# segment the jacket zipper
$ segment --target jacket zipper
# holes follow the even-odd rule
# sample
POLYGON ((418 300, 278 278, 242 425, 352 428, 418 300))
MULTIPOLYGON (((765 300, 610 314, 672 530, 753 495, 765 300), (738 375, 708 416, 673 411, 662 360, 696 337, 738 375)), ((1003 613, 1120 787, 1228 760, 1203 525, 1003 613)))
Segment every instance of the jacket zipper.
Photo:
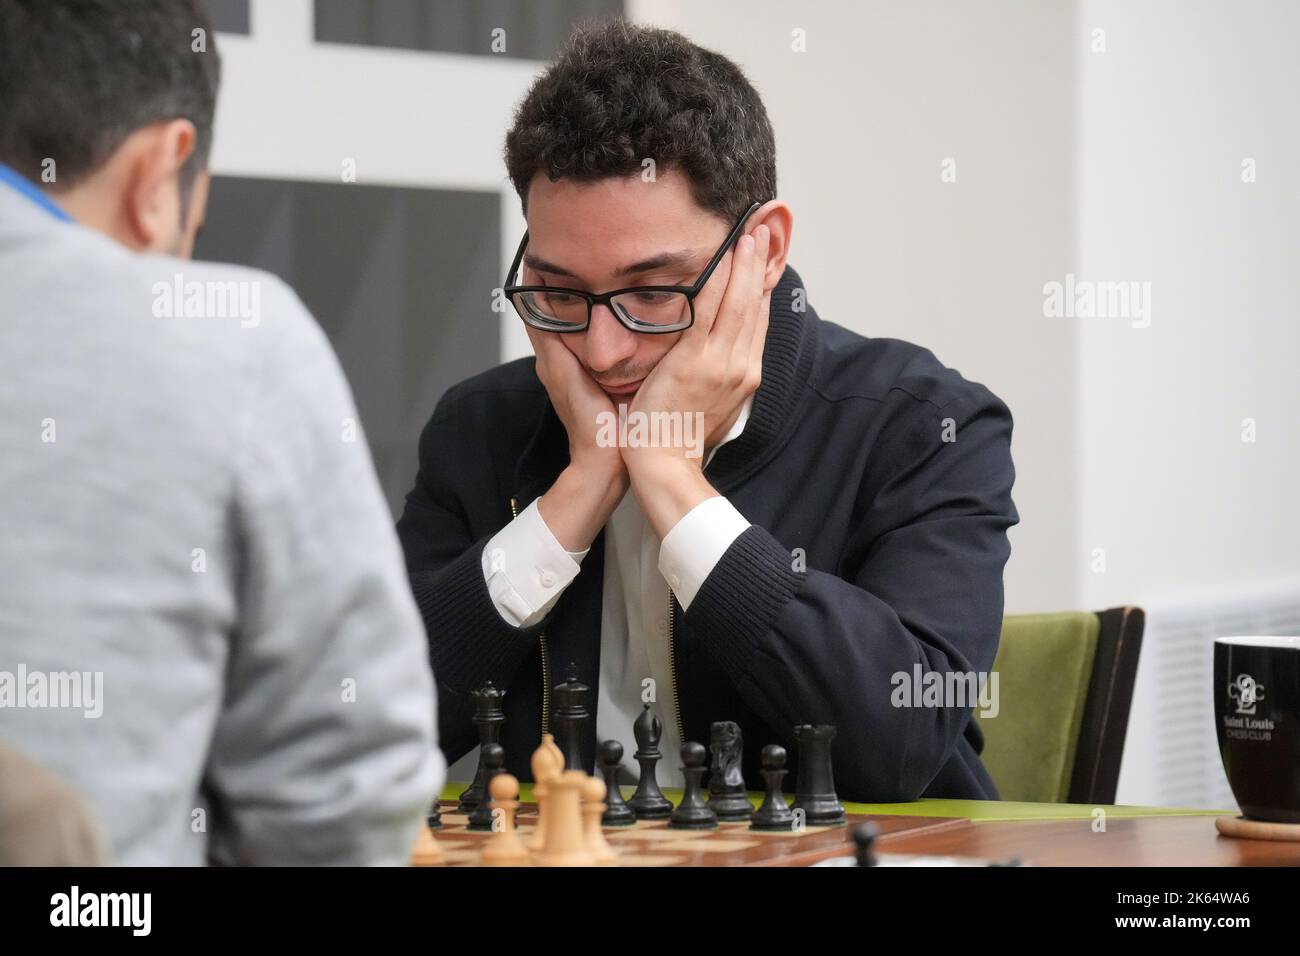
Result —
POLYGON ((675 604, 673 595, 670 589, 668 605, 667 632, 673 711, 679 743, 684 744, 686 740, 684 732, 679 702, 675 647, 675 604))
MULTIPOLYGON (((548 644, 546 635, 543 630, 539 639, 541 655, 542 683, 542 706, 541 731, 543 735, 549 733, 551 679, 550 674, 548 644)), ((512 520, 518 516, 517 499, 511 496, 510 505, 512 520)))

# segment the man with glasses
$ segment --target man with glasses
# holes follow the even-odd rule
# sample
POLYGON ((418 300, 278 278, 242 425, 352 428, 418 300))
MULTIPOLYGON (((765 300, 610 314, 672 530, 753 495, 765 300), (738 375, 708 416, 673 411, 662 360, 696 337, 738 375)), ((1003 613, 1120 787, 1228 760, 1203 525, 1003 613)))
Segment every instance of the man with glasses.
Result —
POLYGON ((440 742, 451 761, 476 745, 473 693, 489 681, 504 690, 506 767, 525 778, 540 734, 558 729, 553 687, 569 679, 594 689, 595 716, 576 745, 589 770, 599 741, 616 739, 631 753, 635 718, 650 703, 663 723, 661 783, 681 783, 679 751, 685 741, 708 742, 713 721, 734 721, 743 729, 745 782, 757 789, 760 750, 784 744, 796 769, 795 725, 834 724, 834 771, 841 795, 864 800, 910 800, 922 795, 987 798, 997 794, 979 758, 983 740, 966 704, 898 708, 897 678, 988 671, 998 648, 1008 528, 1018 519, 1011 500, 1010 413, 995 396, 906 342, 863 338, 816 317, 799 276, 787 264, 793 216, 776 194, 774 136, 759 96, 734 64, 674 33, 613 22, 580 30, 525 97, 506 140, 507 165, 529 223, 503 285, 537 353, 460 383, 442 398, 421 439, 419 472, 398 526, 439 684, 440 742), (704 455, 674 442, 609 442, 599 423, 619 413, 703 418, 704 455))

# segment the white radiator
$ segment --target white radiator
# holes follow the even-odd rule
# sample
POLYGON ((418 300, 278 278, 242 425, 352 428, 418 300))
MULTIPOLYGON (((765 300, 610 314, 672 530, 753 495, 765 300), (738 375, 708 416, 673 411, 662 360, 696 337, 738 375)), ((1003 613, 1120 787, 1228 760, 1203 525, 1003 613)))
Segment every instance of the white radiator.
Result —
POLYGON ((1158 597, 1143 604, 1147 617, 1116 803, 1234 810, 1236 806, 1218 753, 1213 714, 1213 643, 1216 637, 1235 635, 1300 635, 1300 584, 1295 583, 1218 597, 1199 595, 1193 598, 1158 597))

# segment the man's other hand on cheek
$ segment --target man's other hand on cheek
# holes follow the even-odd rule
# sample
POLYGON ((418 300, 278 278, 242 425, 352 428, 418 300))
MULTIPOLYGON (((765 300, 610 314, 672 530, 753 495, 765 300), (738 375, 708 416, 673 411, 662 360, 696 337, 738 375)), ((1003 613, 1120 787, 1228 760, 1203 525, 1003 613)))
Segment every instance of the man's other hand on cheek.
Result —
POLYGON ((645 379, 627 410, 628 441, 620 443, 631 485, 646 516, 660 540, 691 508, 717 494, 702 473, 706 451, 716 445, 735 421, 746 399, 759 388, 771 293, 764 288, 770 236, 767 225, 761 225, 737 242, 726 287, 719 304, 707 288, 696 304, 696 320, 645 379))

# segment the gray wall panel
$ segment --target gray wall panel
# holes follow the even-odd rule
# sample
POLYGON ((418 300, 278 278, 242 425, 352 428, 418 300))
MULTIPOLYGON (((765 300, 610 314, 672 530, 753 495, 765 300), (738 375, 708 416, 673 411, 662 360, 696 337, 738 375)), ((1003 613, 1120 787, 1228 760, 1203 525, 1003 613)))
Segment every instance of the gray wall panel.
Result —
POLYGON ((207 0, 207 4, 215 29, 221 32, 244 34, 250 34, 250 7, 249 0, 207 0))
POLYGON ((578 20, 624 15, 624 0, 315 0, 315 36, 318 41, 476 55, 502 55, 516 59, 550 60, 578 20), (497 27, 505 30, 505 50, 499 53, 492 51, 493 32, 497 27))
POLYGON ((500 284, 500 201, 498 193, 252 179, 215 176, 206 221, 196 249, 196 258, 252 265, 273 272, 291 285, 316 317, 332 341, 351 384, 385 493, 396 515, 415 478, 418 437, 438 398, 452 385, 500 362, 500 317, 491 310, 492 290, 500 284))

